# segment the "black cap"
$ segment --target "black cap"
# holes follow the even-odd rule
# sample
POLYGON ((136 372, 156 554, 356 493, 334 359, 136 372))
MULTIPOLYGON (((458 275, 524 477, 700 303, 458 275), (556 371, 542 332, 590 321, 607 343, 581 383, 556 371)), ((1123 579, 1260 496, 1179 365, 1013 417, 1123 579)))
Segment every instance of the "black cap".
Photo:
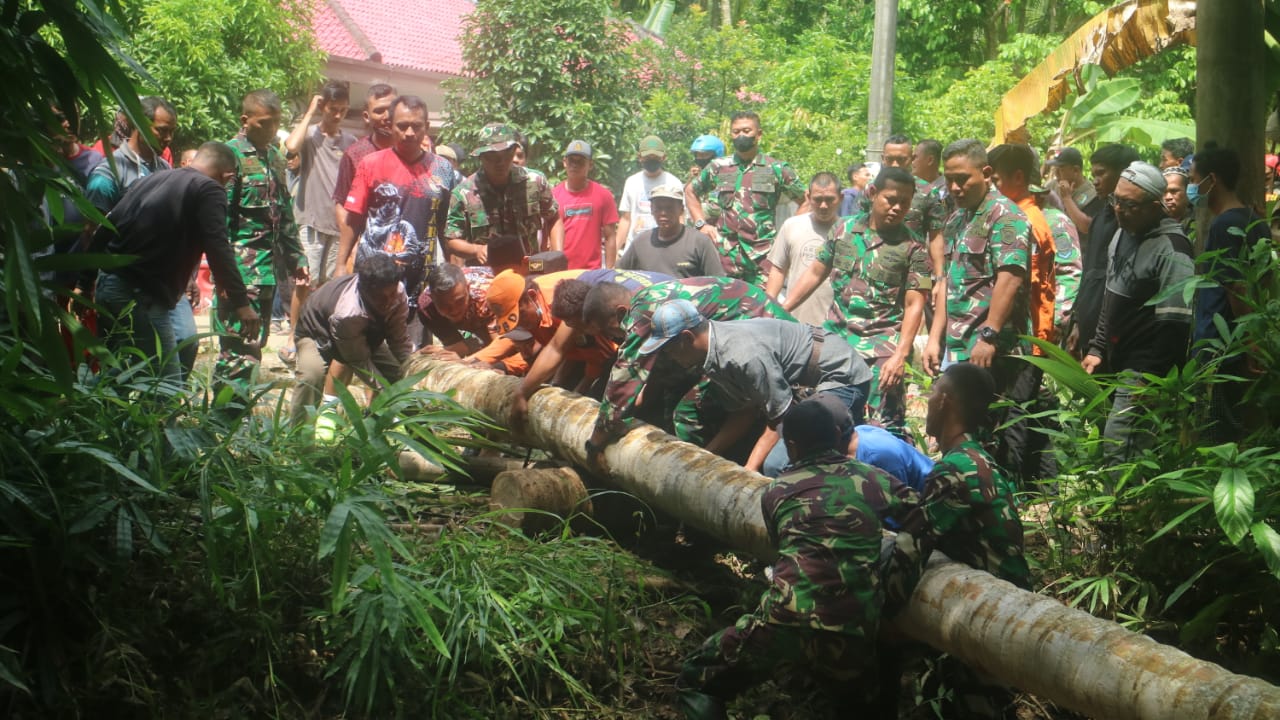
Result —
POLYGON ((1068 147, 1062 149, 1050 160, 1045 164, 1050 167, 1067 166, 1083 167, 1083 158, 1080 152, 1074 148, 1068 147))

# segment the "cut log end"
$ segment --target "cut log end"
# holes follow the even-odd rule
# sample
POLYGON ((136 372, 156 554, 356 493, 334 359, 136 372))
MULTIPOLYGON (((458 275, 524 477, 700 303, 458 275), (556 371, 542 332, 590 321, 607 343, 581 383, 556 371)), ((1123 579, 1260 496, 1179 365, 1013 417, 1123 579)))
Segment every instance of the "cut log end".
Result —
POLYGON ((510 470, 499 473, 494 479, 490 497, 490 508, 495 511, 503 511, 499 517, 499 522, 532 534, 557 529, 562 521, 576 515, 590 516, 592 509, 585 484, 574 470, 562 467, 510 470))

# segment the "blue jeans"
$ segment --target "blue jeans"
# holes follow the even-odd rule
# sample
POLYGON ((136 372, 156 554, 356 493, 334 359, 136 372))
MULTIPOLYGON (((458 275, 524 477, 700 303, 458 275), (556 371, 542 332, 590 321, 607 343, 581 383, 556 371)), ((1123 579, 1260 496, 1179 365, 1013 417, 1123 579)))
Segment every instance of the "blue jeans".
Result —
POLYGON ((152 361, 157 376, 165 380, 180 381, 182 376, 175 348, 176 344, 173 318, 174 308, 155 300, 117 275, 100 271, 94 296, 107 312, 107 316, 100 319, 100 329, 109 348, 114 352, 135 348, 152 361))
MULTIPOLYGON (((870 388, 870 381, 861 384, 841 386, 820 391, 825 394, 837 396, 846 402, 853 422, 848 430, 851 434, 853 426, 864 423, 865 417, 865 404, 870 388)), ((767 477, 777 477, 790 462, 785 444, 780 437, 762 464, 761 473, 767 477)), ((779 424, 777 429, 780 435, 784 434, 783 424, 779 424)), ((849 438, 846 436, 841 451, 847 446, 849 438)))
POLYGON ((193 310, 189 300, 184 296, 177 303, 170 313, 170 322, 173 329, 174 339, 179 357, 183 380, 190 376, 199 351, 198 342, 195 338, 198 332, 193 310))

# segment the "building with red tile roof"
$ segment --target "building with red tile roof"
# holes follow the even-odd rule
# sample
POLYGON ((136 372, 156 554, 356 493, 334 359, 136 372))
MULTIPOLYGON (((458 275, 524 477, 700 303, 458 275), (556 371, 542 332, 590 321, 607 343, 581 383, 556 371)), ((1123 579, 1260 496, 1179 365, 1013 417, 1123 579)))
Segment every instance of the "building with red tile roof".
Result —
POLYGON ((445 79, 462 75, 464 66, 460 41, 463 19, 476 8, 472 0, 314 0, 312 26, 319 48, 329 55, 325 70, 326 77, 350 81, 353 117, 358 118, 369 86, 376 83, 390 83, 401 93, 418 95, 427 103, 435 130, 443 120, 444 93, 441 84, 445 79))

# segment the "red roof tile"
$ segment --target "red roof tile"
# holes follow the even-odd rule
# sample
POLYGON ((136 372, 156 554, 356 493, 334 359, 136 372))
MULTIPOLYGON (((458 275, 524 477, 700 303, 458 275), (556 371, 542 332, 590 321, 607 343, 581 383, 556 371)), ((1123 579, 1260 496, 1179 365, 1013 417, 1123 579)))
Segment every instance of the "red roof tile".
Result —
POLYGON ((463 63, 459 41, 463 17, 476 9, 472 0, 320 0, 314 0, 313 31, 321 50, 334 56, 368 61, 376 51, 384 64, 424 71, 462 75, 463 63))

